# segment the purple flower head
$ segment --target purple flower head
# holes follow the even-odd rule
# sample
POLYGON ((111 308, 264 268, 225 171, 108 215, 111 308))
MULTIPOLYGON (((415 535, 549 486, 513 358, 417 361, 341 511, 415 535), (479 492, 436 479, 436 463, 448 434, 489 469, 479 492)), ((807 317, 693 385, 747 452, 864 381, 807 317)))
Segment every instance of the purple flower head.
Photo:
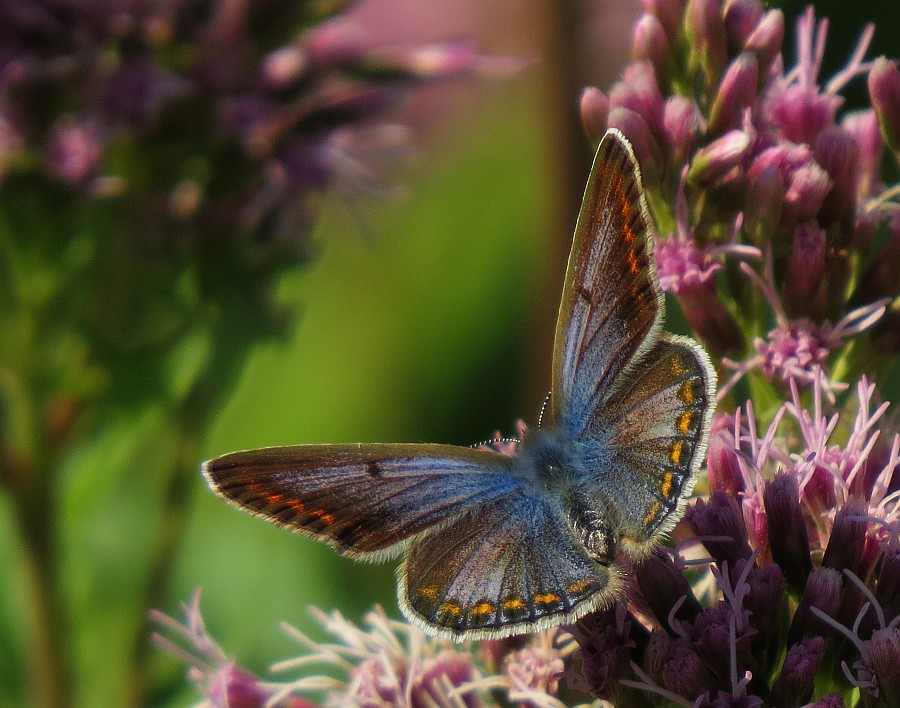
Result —
POLYGON ((882 135, 887 145, 896 152, 900 151, 900 73, 895 62, 882 57, 875 61, 868 77, 868 85, 873 107, 879 123, 882 135))

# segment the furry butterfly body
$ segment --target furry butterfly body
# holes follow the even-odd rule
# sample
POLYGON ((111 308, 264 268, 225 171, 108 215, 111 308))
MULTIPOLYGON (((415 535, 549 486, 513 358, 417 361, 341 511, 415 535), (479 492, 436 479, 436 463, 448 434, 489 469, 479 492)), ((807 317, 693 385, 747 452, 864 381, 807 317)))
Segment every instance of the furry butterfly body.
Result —
POLYGON ((524 436, 513 458, 487 449, 415 444, 303 445, 232 453, 203 464, 203 472, 215 492, 244 510, 328 544, 351 558, 379 560, 405 554, 399 573, 399 602, 406 616, 430 633, 455 639, 498 637, 571 622, 622 594, 623 576, 615 558, 620 551, 638 559, 676 522, 693 485, 705 451, 715 392, 715 373, 703 349, 693 340, 660 332, 664 309, 653 260, 649 215, 641 187, 639 170, 628 141, 615 130, 608 132, 598 148, 575 233, 555 339, 548 424, 524 436))

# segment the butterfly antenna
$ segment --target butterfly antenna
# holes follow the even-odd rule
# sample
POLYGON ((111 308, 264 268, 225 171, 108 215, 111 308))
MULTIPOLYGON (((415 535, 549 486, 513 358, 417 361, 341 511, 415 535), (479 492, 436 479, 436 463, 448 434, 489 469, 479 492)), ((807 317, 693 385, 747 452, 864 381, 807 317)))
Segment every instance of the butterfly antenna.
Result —
POLYGON ((540 411, 538 423, 538 428, 541 428, 543 423, 544 417, 549 405, 552 395, 552 391, 550 391, 545 398, 540 411))

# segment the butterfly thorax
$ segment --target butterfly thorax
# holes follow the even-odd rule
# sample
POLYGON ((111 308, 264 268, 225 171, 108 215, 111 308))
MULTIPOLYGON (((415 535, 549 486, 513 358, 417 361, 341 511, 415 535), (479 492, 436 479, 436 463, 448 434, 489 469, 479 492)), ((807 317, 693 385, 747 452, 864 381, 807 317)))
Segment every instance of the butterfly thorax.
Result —
MULTIPOLYGON (((561 514, 565 517, 571 532, 576 539, 598 563, 607 565, 614 559, 616 552, 616 536, 610 523, 608 514, 604 512, 604 500, 597 495, 589 494, 585 489, 597 486, 585 484, 596 476, 598 469, 587 469, 588 457, 585 453, 584 444, 574 440, 560 428, 543 428, 532 432, 522 441, 516 465, 520 474, 528 479, 545 494, 556 500, 561 514)), ((591 459, 591 466, 595 467, 598 461, 591 459)))

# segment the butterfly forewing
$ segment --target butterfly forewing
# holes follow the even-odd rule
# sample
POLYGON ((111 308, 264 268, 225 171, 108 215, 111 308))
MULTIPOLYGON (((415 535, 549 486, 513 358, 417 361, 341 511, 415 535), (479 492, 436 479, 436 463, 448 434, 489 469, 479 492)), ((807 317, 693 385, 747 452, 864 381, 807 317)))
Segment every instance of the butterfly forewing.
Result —
POLYGON ((444 523, 467 510, 513 492, 522 482, 509 474, 510 458, 489 451, 445 445, 369 445, 309 445, 270 448, 232 453, 205 463, 203 470, 213 490, 230 502, 270 521, 328 543, 342 553, 354 557, 395 555, 418 534, 444 523))
POLYGON ((401 572, 401 602, 406 615, 431 633, 451 638, 497 637, 573 621, 607 601, 621 589, 622 582, 617 570, 599 565, 589 557, 584 547, 573 539, 561 512, 553 502, 534 490, 525 488, 463 516, 437 534, 423 539, 410 549, 401 572))
POLYGON ((576 228, 561 304, 554 348, 551 403, 555 422, 575 437, 583 432, 591 412, 607 398, 619 381, 619 375, 642 349, 654 343, 662 306, 652 254, 649 213, 641 186, 639 169, 630 146, 620 132, 609 130, 598 147, 576 228))
POLYGON ((694 341, 687 338, 663 335, 603 409, 596 412, 599 426, 608 431, 607 442, 614 451, 615 466, 609 473, 609 482, 603 489, 614 489, 623 499, 615 505, 619 512, 618 526, 632 552, 670 526, 678 516, 677 512, 691 489, 704 456, 713 408, 716 381, 715 372, 706 354, 694 341))

